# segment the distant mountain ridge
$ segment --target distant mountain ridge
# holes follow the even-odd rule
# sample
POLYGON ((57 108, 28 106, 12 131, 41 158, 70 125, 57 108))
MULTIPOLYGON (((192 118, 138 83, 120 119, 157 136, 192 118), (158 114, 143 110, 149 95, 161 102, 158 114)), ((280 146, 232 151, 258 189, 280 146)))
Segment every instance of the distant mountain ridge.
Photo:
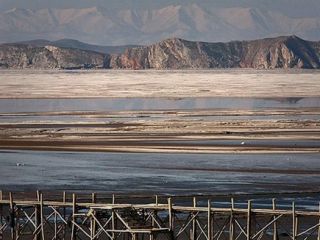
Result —
MULTIPOLYGON (((150 44, 161 39, 176 37, 197 41, 205 41, 209 42, 258 39, 268 37, 296 34, 306 39, 320 39, 320 14, 314 14, 310 16, 305 14, 298 14, 293 16, 282 10, 275 8, 260 8, 255 4, 232 4, 227 7, 216 6, 216 4, 200 4, 199 1, 191 3, 180 1, 180 3, 165 5, 152 9, 136 9, 128 8, 114 9, 106 7, 73 8, 63 9, 54 8, 34 9, 15 8, 7 11, 0 12, 0 42, 14 42, 25 40, 43 38, 51 40, 60 39, 77 39, 81 41, 103 45, 125 45, 129 44, 140 45, 150 44)), ((295 0, 295 4, 291 4, 292 0, 286 2, 287 8, 293 9, 299 1, 295 0)), ((309 9, 320 9, 319 5, 314 0, 309 9)), ((259 1, 263 3, 272 1, 259 1)), ((271 2, 279 2, 279 0, 271 2)))
POLYGON ((34 40, 17 42, 17 44, 24 44, 37 47, 41 47, 48 46, 48 45, 57 47, 66 48, 81 49, 79 50, 93 51, 101 53, 112 54, 117 54, 122 53, 128 48, 138 47, 137 45, 133 45, 113 46, 103 46, 84 43, 80 41, 72 39, 62 39, 55 41, 50 41, 43 39, 38 39, 34 40))
POLYGON ((110 54, 72 48, 66 48, 49 45, 43 46, 39 46, 47 42, 37 42, 33 44, 4 44, 0 45, 0 68, 19 69, 23 68, 42 69, 94 69, 98 68, 109 69, 199 69, 222 68, 244 68, 267 69, 284 68, 282 69, 295 68, 320 69, 320 42, 307 41, 295 36, 282 36, 284 37, 271 38, 249 41, 236 41, 224 43, 194 42, 176 38, 167 39, 151 45, 129 48, 122 53, 110 54))

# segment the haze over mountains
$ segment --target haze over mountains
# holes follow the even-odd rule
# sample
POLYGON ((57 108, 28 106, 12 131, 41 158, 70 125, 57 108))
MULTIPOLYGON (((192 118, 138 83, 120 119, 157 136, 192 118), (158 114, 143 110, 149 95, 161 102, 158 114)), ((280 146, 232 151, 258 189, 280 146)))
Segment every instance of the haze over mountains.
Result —
POLYGON ((232 0, 220 1, 216 0, 184 1, 140 1, 100 1, 96 0, 90 1, 79 0, 59 1, 33 1, 1 0, 0 5, 0 42, 14 42, 37 39, 57 40, 67 38, 75 39, 93 44, 108 45, 123 45, 132 44, 137 45, 150 44, 167 38, 176 37, 192 40, 212 42, 255 39, 285 35, 296 35, 308 40, 320 40, 320 5, 318 0, 272 0, 268 1, 256 0, 232 0), (7 9, 16 5, 21 8, 7 9))

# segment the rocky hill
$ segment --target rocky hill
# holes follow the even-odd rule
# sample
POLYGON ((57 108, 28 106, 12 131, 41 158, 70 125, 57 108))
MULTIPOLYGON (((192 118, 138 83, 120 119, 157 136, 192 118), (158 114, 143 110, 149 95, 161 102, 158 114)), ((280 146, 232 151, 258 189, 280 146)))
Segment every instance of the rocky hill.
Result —
POLYGON ((263 69, 286 68, 297 68, 320 69, 320 42, 316 42, 306 41, 295 36, 271 38, 251 41, 237 41, 226 43, 193 42, 177 38, 168 39, 152 45, 141 47, 130 48, 121 54, 107 54, 70 48, 64 48, 48 45, 50 46, 37 47, 32 45, 14 44, 6 44, 0 45, 0 67, 5 68, 24 68, 47 69, 55 68, 66 69, 95 68, 128 69, 182 69, 235 68, 254 68, 263 69))
POLYGON ((105 63, 106 55, 101 53, 80 50, 78 49, 73 49, 61 48, 53 46, 35 47, 30 45, 18 44, 4 44, 0 46, 0 68, 19 69, 29 68, 34 69, 69 69, 92 68, 104 68, 108 67, 105 63))
POLYGON ((170 69, 193 68, 260 68, 264 69, 283 68, 307 68, 316 69, 320 68, 320 42, 314 42, 306 41, 295 36, 291 36, 249 41, 238 41, 226 43, 216 43, 192 42, 176 38, 166 40, 150 46, 129 49, 123 54, 111 57, 110 68, 139 69, 170 69))

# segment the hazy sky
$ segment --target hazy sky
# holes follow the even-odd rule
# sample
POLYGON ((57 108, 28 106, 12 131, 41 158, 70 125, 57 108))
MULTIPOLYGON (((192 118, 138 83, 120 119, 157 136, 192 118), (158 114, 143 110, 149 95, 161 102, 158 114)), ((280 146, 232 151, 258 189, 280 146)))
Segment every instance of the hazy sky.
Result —
POLYGON ((273 10, 277 10, 285 13, 290 16, 311 16, 309 17, 320 16, 320 0, 0 0, 0 10, 7 10, 13 8, 29 8, 33 9, 46 8, 80 8, 98 6, 108 8, 145 8, 152 9, 174 4, 180 4, 182 5, 194 2, 204 5, 209 4, 210 6, 225 7, 252 7, 273 10))

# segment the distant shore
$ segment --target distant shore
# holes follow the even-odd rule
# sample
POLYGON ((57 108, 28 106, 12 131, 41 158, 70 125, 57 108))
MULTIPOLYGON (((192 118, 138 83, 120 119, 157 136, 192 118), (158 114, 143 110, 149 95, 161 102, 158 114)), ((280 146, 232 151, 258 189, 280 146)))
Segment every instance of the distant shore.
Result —
POLYGON ((206 97, 277 97, 281 98, 290 97, 320 97, 320 71, 310 70, 277 70, 267 71, 243 69, 225 69, 223 70, 202 70, 138 71, 36 71, 29 70, 15 71, 1 70, 0 89, 2 90, 0 94, 0 99, 21 98, 19 99, 62 98, 119 98, 142 97, 154 98, 155 97, 165 98, 206 97))

